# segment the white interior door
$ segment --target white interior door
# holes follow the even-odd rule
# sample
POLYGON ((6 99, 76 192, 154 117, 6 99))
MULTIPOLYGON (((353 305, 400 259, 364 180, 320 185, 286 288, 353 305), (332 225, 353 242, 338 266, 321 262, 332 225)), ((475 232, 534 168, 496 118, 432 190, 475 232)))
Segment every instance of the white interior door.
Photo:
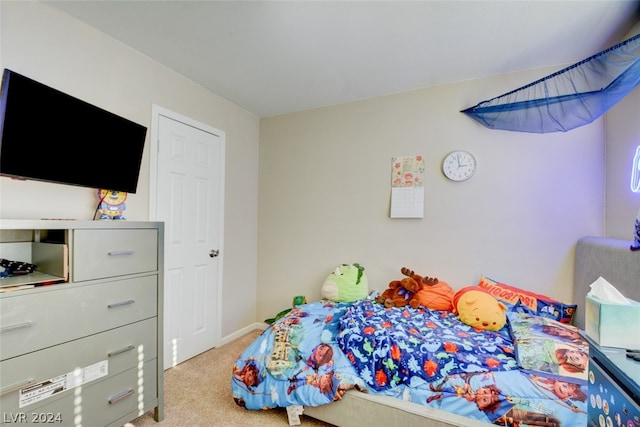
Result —
POLYGON ((224 171, 224 133, 182 117, 155 108, 154 123, 157 139, 156 207, 155 220, 165 222, 164 285, 164 369, 170 368, 217 345, 219 338, 220 289, 222 273, 222 239, 224 171))

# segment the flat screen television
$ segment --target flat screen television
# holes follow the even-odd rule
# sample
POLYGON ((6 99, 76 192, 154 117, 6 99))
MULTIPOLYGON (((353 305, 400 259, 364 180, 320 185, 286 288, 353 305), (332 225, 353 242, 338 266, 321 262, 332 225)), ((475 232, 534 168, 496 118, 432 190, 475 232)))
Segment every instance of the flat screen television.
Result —
POLYGON ((28 179, 131 193, 136 193, 147 128, 143 126, 5 68, 3 74, 0 98, 0 175, 21 179, 28 179))

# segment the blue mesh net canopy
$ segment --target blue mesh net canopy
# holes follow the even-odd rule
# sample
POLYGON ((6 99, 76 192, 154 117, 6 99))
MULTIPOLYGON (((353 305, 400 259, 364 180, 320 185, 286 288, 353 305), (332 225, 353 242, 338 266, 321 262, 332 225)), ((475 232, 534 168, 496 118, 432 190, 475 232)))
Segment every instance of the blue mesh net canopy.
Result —
POLYGON ((461 111, 488 128, 513 131, 536 133, 564 132, 590 123, 599 117, 634 89, 640 82, 640 33, 599 53, 548 76, 500 96, 481 102, 475 106, 461 111))

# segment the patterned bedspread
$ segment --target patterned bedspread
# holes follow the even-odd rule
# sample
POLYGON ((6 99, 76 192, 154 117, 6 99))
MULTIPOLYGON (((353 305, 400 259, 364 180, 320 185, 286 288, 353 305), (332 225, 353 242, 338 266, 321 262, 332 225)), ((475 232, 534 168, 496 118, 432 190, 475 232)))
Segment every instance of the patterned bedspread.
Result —
POLYGON ((316 302, 296 307, 289 314, 266 329, 237 359, 234 365, 231 383, 233 398, 238 405, 247 409, 258 410, 295 405, 310 406, 324 405, 340 399, 347 390, 354 388, 363 392, 390 396, 491 423, 507 426, 585 427, 587 421, 586 382, 581 378, 566 376, 556 369, 539 369, 551 365, 537 364, 535 371, 530 365, 532 348, 528 345, 533 339, 553 348, 555 336, 532 335, 540 320, 535 317, 509 316, 507 326, 498 332, 477 331, 461 323, 453 313, 411 308, 387 309, 369 299, 351 303, 316 302))
POLYGON ((513 344, 507 332, 479 331, 463 323, 453 313, 419 308, 406 307, 401 309, 387 308, 368 299, 354 303, 340 319, 339 345, 351 361, 359 375, 369 387, 378 391, 393 388, 401 384, 409 385, 424 382, 437 382, 450 375, 466 373, 513 370, 518 368, 513 349, 513 344))

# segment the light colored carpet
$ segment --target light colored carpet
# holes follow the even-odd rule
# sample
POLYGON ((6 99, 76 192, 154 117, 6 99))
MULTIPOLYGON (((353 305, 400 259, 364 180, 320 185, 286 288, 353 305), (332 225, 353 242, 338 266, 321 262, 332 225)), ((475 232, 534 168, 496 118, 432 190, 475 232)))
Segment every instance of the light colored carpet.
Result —
MULTIPOLYGON (((164 375, 165 409, 165 419, 157 424, 151 414, 145 414, 130 423, 137 427, 169 426, 182 427, 236 426, 283 427, 289 426, 286 410, 282 408, 265 411, 250 411, 236 405, 232 397, 231 380, 233 364, 242 351, 259 335, 261 331, 253 331, 230 343, 208 351, 165 371, 164 375)), ((300 416, 301 426, 328 427, 332 426, 304 415, 300 416)))

